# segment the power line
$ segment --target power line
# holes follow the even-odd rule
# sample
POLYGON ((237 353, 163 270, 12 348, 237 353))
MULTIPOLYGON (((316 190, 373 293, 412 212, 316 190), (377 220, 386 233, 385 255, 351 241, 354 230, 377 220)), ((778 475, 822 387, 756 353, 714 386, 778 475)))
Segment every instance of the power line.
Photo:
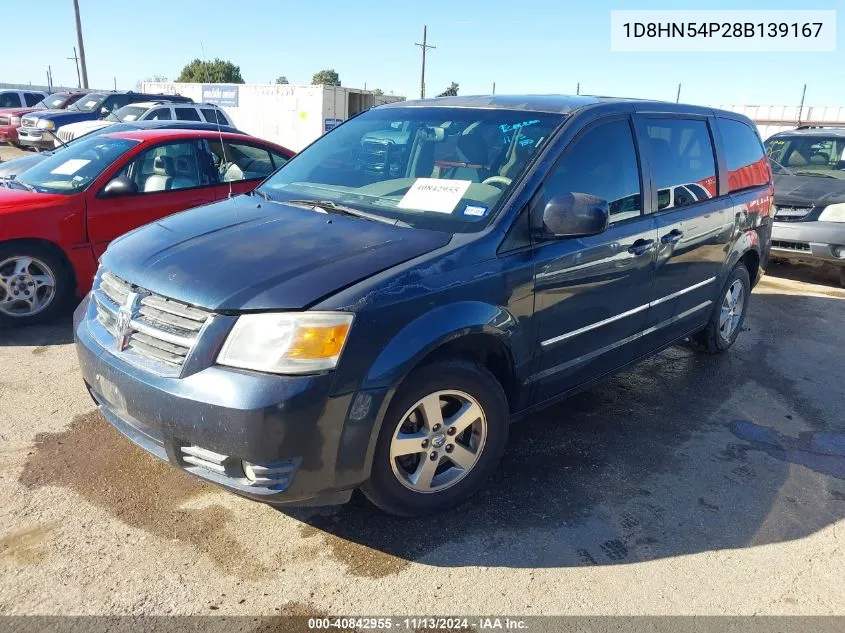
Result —
POLYGON ((422 43, 415 43, 415 45, 421 47, 422 51, 421 81, 420 92, 423 99, 425 98, 425 78, 426 56, 427 49, 433 49, 437 46, 429 45, 427 43, 427 25, 424 25, 423 34, 423 39, 422 43))

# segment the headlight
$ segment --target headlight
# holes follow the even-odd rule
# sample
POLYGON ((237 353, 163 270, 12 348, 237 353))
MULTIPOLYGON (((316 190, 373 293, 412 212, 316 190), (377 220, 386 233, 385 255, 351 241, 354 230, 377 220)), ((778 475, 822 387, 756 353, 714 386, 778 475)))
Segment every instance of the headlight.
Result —
POLYGON ((37 121, 36 127, 42 129, 51 130, 55 129, 55 123, 50 120, 42 120, 37 121))
POLYGON ((299 313, 267 313, 243 315, 238 318, 217 358, 218 364, 266 372, 284 374, 305 374, 328 370, 335 368, 347 338, 353 319, 353 314, 330 312, 303 312, 299 313))
POLYGON ((836 203, 825 207, 819 217, 819 221, 838 222, 845 222, 845 203, 836 203))
POLYGON ((20 126, 21 124, 21 117, 17 116, 11 116, 10 121, 10 125, 15 126, 20 126))

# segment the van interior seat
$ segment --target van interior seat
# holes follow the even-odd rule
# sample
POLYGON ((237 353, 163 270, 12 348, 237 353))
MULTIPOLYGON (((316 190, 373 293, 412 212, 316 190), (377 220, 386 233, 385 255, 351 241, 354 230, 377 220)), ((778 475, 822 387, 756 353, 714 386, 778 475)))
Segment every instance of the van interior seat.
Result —
POLYGON ((460 162, 466 163, 466 166, 456 167, 449 171, 448 178, 462 180, 469 180, 473 182, 482 182, 489 175, 487 167, 488 159, 488 146, 482 135, 475 128, 458 136, 456 144, 456 152, 460 162))
POLYGON ((144 192, 152 192, 163 191, 171 189, 175 168, 173 158, 168 156, 158 156, 154 159, 153 166, 153 173, 146 180, 144 184, 144 192))
POLYGON ((174 177, 170 187, 173 189, 179 189, 200 186, 196 159, 191 155, 181 155, 174 158, 174 177))
POLYGON ((810 164, 823 165, 827 165, 830 159, 828 154, 822 152, 818 152, 811 155, 809 161, 810 164))

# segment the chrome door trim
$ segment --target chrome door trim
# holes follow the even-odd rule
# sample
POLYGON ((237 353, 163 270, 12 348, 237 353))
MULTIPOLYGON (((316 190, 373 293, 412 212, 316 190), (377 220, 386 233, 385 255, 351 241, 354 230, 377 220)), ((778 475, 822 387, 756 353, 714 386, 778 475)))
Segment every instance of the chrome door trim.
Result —
POLYGON ((683 312, 646 329, 606 346, 537 373, 527 378, 524 384, 529 384, 545 378, 556 373, 591 360, 599 356, 675 323, 711 305, 713 300, 708 300, 683 312))
MULTIPOLYGON (((546 347, 569 339, 581 334, 633 315, 649 308, 663 303, 705 286, 716 280, 715 275, 703 281, 666 296, 660 298, 611 317, 593 323, 580 328, 540 342, 542 347, 546 347)), ((654 328, 661 327, 667 322, 665 322, 654 328)))

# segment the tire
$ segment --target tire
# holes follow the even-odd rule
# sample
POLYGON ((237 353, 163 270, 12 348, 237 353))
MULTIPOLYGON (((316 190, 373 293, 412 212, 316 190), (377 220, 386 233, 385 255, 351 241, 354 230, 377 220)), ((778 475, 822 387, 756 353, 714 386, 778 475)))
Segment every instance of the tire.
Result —
POLYGON ((840 267, 839 270, 839 281, 840 287, 841 287, 845 288, 845 267, 840 267))
POLYGON ((24 243, 0 244, 0 326, 22 326, 50 321, 66 304, 74 289, 73 278, 63 260, 50 250, 37 245, 24 243), (20 300, 14 302, 15 292, 19 293, 20 300), (50 292, 49 280, 53 285, 50 292), (31 309, 25 309, 28 302, 31 309))
POLYGON ((499 464, 507 441, 509 418, 508 402, 500 384, 486 368, 468 361, 448 360, 425 365, 411 373, 401 385, 388 408, 377 442, 370 479, 361 489, 372 503, 387 513, 409 517, 441 512, 466 500, 479 490, 499 464), (434 424, 429 424, 422 401, 432 404, 432 397, 441 409, 443 423, 439 433, 434 431, 437 415, 433 414, 434 424), (435 464, 435 474, 426 493, 413 488, 425 486, 419 481, 425 479, 423 464, 435 464), (391 456, 406 449, 416 451, 416 441, 420 443, 419 453, 391 456), (458 429, 470 419, 476 420, 453 435, 449 429, 453 425, 458 429), (453 458, 462 460, 468 468, 459 468, 453 458), (398 441, 403 437, 408 444, 400 445, 398 441), (412 480, 418 472, 417 484, 412 480))
POLYGON ((704 351, 710 354, 715 354, 724 352, 732 346, 742 329, 747 311, 751 288, 748 270, 743 264, 739 262, 731 272, 717 298, 707 326, 693 337, 694 342, 704 351), (734 302, 734 306, 741 306, 739 313, 736 313, 736 307, 731 308, 727 297, 729 290, 740 287, 742 291, 742 296, 740 300, 734 302), (731 323, 723 322, 723 309, 729 310, 731 323))

